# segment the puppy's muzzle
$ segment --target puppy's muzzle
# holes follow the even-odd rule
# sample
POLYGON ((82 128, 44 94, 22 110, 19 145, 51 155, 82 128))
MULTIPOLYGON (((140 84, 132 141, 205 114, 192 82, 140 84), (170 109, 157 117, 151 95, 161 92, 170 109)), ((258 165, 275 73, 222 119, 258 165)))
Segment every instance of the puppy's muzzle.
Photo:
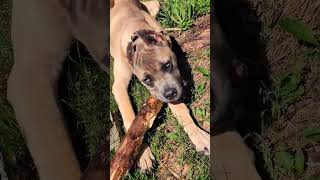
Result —
POLYGON ((171 100, 173 100, 177 97, 178 93, 176 88, 166 88, 163 94, 164 97, 170 101, 171 100))
POLYGON ((182 103, 184 101, 185 97, 185 84, 187 84, 183 81, 182 80, 181 85, 178 85, 166 86, 163 91, 162 96, 164 99, 165 97, 165 102, 175 104, 182 103))

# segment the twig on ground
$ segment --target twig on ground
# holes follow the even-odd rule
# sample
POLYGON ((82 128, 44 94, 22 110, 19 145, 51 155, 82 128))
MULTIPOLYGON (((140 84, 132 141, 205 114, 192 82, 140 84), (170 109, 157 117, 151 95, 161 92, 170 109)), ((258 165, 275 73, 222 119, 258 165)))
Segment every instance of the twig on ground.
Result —
POLYGON ((179 28, 165 28, 164 30, 165 32, 176 31, 183 31, 179 28))

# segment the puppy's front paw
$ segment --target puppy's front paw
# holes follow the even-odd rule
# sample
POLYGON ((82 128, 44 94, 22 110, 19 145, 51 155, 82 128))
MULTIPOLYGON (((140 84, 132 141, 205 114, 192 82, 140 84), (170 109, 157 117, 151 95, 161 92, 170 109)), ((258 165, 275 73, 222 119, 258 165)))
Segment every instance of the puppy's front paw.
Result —
POLYGON ((195 146, 197 151, 205 154, 206 155, 210 155, 210 137, 209 133, 208 133, 201 129, 197 127, 194 127, 192 131, 188 133, 190 138, 192 142, 195 146))
POLYGON ((151 172, 153 169, 153 162, 155 159, 151 151, 150 147, 145 144, 141 145, 143 146, 140 152, 140 156, 137 163, 138 166, 142 172, 151 172))

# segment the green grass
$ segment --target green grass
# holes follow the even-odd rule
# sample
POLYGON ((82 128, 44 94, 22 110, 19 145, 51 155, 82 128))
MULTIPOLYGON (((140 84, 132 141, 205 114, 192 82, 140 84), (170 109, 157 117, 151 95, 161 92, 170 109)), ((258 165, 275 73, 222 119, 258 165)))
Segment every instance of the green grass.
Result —
POLYGON ((297 101, 304 93, 304 88, 302 80, 302 73, 304 65, 302 64, 297 64, 288 71, 284 73, 279 75, 274 81, 273 86, 273 93, 272 91, 273 97, 271 98, 272 110, 272 117, 278 119, 279 119, 281 115, 283 115, 286 110, 288 106, 297 101))
POLYGON ((161 10, 158 16, 158 19, 163 26, 166 27, 177 27, 184 31, 188 29, 193 25, 194 21, 196 18, 201 16, 210 12, 210 0, 165 0, 161 1, 161 10))
MULTIPOLYGON (((201 74, 201 78, 198 78, 195 84, 195 88, 192 91, 192 101, 196 103, 200 101, 202 101, 201 105, 196 106, 192 106, 192 111, 195 116, 199 119, 201 119, 204 121, 210 122, 210 98, 204 99, 203 96, 205 96, 208 90, 210 83, 210 70, 206 67, 199 66, 194 68, 194 74, 201 74)), ((201 59, 205 58, 206 59, 210 59, 210 49, 204 49, 203 52, 194 57, 190 57, 188 58, 195 59, 201 59)))
POLYGON ((272 179, 275 180, 279 179, 280 177, 284 178, 299 179, 304 179, 308 176, 307 171, 308 158, 306 148, 318 143, 320 138, 320 126, 317 127, 307 128, 298 135, 302 137, 300 141, 294 145, 278 144, 273 144, 271 139, 271 143, 262 137, 266 134, 262 133, 262 135, 256 134, 253 135, 256 142, 257 149, 259 150, 262 155, 265 165, 264 167, 272 179))
POLYGON ((71 119, 74 124, 76 129, 75 133, 79 133, 79 136, 82 136, 85 142, 85 146, 89 156, 93 155, 97 152, 99 147, 105 142, 107 134, 107 129, 110 124, 108 108, 109 98, 110 96, 108 88, 109 84, 107 76, 95 63, 90 57, 80 57, 80 60, 76 61, 72 60, 68 62, 66 69, 67 82, 66 95, 64 98, 60 99, 60 102, 65 105, 73 116, 71 119))
POLYGON ((299 147, 294 147, 276 146, 274 147, 270 144, 266 143, 263 138, 265 131, 273 121, 274 122, 278 121, 285 114, 288 107, 295 102, 304 94, 303 77, 302 78, 304 64, 301 63, 294 66, 286 72, 281 74, 274 78, 272 90, 263 93, 263 103, 271 105, 269 110, 268 114, 266 111, 262 112, 263 127, 262 128, 262 135, 257 135, 256 133, 256 138, 258 138, 258 148, 260 151, 262 153, 266 168, 272 179, 277 179, 281 176, 293 177, 297 172, 297 168, 300 174, 304 171, 296 167, 304 165, 305 161, 296 163, 300 165, 295 165, 296 159, 301 158, 300 154, 293 155, 294 152, 300 152, 303 150, 299 147), (266 113, 268 116, 265 116, 266 113))
MULTIPOLYGON (((275 180, 280 179, 299 179, 304 180, 315 179, 319 179, 319 176, 310 176, 310 170, 308 156, 308 149, 319 143, 320 138, 320 126, 316 125, 309 128, 301 124, 291 121, 288 111, 291 106, 295 109, 294 105, 301 100, 306 92, 305 85, 306 71, 304 70, 308 65, 308 60, 312 59, 317 60, 319 55, 319 44, 314 32, 305 23, 287 16, 279 20, 279 26, 283 32, 287 33, 289 37, 293 37, 300 42, 301 49, 305 49, 304 60, 300 61, 282 73, 273 76, 272 83, 272 87, 268 89, 262 85, 260 97, 263 105, 266 109, 261 112, 262 125, 260 134, 255 134, 249 135, 253 140, 255 146, 264 161, 264 168, 271 179, 275 180), (293 132, 287 134, 288 129, 293 132), (286 133, 284 135, 278 133, 286 133)), ((269 29, 265 28, 262 34, 265 38, 266 44, 268 40, 269 29)))
POLYGON ((305 24, 301 21, 290 17, 285 17, 281 19, 280 18, 279 24, 282 29, 287 32, 293 35, 297 39, 315 46, 320 46, 319 42, 318 41, 315 36, 315 34, 310 27, 305 24))
POLYGON ((271 90, 265 90, 261 89, 261 96, 264 104, 269 107, 261 113, 262 123, 262 130, 261 134, 254 134, 250 137, 253 137, 256 147, 261 154, 264 162, 265 168, 271 178, 275 180, 282 178, 300 179, 299 178, 305 179, 307 167, 307 155, 306 148, 315 143, 319 142, 320 138, 320 126, 311 128, 307 128, 295 135, 300 137, 295 143, 289 144, 283 144, 275 141, 279 138, 275 131, 274 133, 272 124, 283 119, 287 112, 288 107, 296 102, 298 102, 305 92, 303 78, 303 69, 305 65, 302 63, 298 63, 289 69, 284 73, 279 74, 273 81, 273 86, 271 90), (266 137, 271 137, 271 139, 267 139, 266 137))

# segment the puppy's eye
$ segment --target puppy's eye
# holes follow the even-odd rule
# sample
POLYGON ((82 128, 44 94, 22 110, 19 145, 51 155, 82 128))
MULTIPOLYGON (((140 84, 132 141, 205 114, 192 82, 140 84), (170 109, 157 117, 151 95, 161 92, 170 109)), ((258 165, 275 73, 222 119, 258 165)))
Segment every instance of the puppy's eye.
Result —
POLYGON ((165 71, 169 71, 171 68, 172 67, 172 63, 170 62, 169 62, 162 64, 161 69, 161 70, 165 71))
POLYGON ((152 80, 148 77, 146 77, 142 80, 146 83, 152 82, 150 81, 152 80))
POLYGON ((152 84, 152 79, 150 75, 146 75, 142 81, 147 85, 151 86, 152 84))
POLYGON ((167 69, 171 67, 172 65, 172 63, 171 62, 167 62, 166 64, 165 62, 165 68, 167 69))

